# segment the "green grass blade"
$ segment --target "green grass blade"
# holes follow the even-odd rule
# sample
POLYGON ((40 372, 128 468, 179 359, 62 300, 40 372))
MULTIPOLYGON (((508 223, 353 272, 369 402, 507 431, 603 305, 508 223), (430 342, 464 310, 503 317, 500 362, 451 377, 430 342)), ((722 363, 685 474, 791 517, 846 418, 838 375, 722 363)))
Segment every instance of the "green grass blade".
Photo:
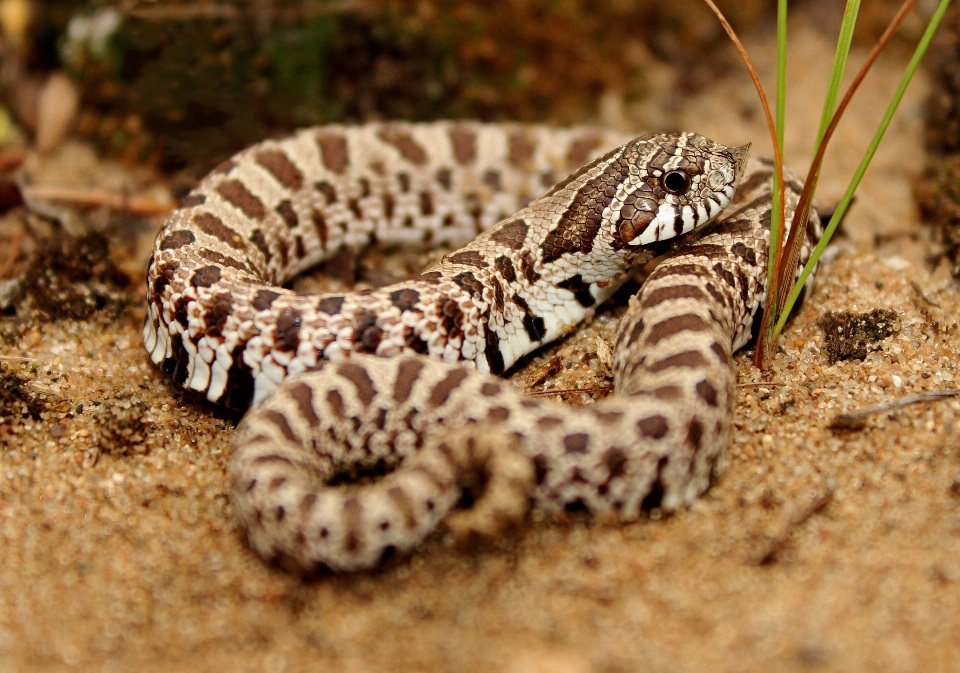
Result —
MULTIPOLYGON (((777 57, 775 134, 777 142, 782 151, 784 143, 786 75, 787 37, 787 0, 778 0, 777 27, 777 57)), ((773 199, 770 229, 771 233, 771 241, 780 241, 780 233, 782 228, 781 215, 781 206, 782 192, 778 173, 774 173, 773 183, 773 199)), ((774 276, 776 264, 776 256, 772 254, 768 256, 768 270, 767 287, 772 289, 774 282, 774 276)))
POLYGON ((860 4, 860 0, 847 0, 843 20, 841 25, 835 57, 826 94, 817 137, 814 147, 814 154, 816 154, 834 112, 851 44, 860 4))
POLYGON ((907 67, 896 91, 864 156, 825 231, 804 268, 799 279, 793 287, 774 328, 774 339, 778 338, 795 303, 814 268, 847 209, 857 188, 875 153, 910 82, 934 35, 951 0, 940 0, 938 5, 907 67))

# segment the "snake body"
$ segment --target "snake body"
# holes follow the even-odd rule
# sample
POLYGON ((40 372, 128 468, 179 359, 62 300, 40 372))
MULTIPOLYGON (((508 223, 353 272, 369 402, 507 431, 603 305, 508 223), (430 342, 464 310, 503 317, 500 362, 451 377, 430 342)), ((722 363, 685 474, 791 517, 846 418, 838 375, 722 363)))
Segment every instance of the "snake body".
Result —
MULTIPOLYGON (((466 123, 325 126, 252 147, 214 170, 163 225, 149 264, 145 344, 153 360, 178 383, 235 409, 254 405, 240 425, 229 470, 237 512, 256 551, 303 569, 353 570, 374 565, 390 550, 408 551, 443 520, 467 530, 492 534, 524 512, 529 502, 550 512, 578 508, 631 520, 644 508, 675 509, 703 492, 719 468, 734 402, 731 354, 748 340, 754 314, 763 300, 770 206, 770 167, 755 166, 735 193, 746 168, 747 148, 727 148, 695 134, 658 134, 629 139, 596 131, 466 123), (528 398, 496 377, 525 354, 570 330, 623 283, 632 268, 669 252, 639 292, 619 326, 613 370, 615 395, 591 407, 572 409, 528 398), (364 293, 301 295, 280 286, 341 248, 377 242, 409 245, 460 244, 473 240, 415 279, 364 293), (485 485, 469 515, 448 516, 472 478, 485 485), (340 477, 380 471, 390 474, 370 485, 333 485, 340 477), (733 199, 730 216, 694 241, 733 199), (613 146, 555 184, 558 175, 613 146)), ((795 207, 800 186, 794 178, 788 184, 788 212, 795 207)), ((820 231, 815 216, 808 232, 808 249, 820 231)))

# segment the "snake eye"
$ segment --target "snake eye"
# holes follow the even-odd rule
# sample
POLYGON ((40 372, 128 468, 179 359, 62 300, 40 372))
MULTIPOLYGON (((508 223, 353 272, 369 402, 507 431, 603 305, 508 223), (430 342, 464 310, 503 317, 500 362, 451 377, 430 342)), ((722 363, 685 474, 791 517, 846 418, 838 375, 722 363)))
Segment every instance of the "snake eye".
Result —
POLYGON ((690 188, 690 178, 685 172, 679 171, 670 171, 663 175, 661 179, 661 184, 666 191, 672 194, 683 194, 690 188))

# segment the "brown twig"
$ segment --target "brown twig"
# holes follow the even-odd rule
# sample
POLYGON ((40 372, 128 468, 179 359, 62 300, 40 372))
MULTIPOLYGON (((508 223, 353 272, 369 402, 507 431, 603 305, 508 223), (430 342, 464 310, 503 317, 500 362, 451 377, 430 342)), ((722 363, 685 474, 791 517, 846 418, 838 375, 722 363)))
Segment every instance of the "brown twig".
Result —
POLYGON ((849 412, 837 414, 830 423, 828 427, 832 430, 839 431, 854 431, 863 429, 866 425, 866 418, 870 415, 890 411, 921 402, 935 401, 960 395, 960 389, 947 389, 936 391, 930 391, 904 396, 890 402, 849 412))
POLYGON ((773 325, 782 311, 792 288, 788 275, 781 280, 780 275, 792 274, 798 263, 802 245, 802 236, 806 231, 810 208, 828 144, 854 94, 881 52, 889 42, 917 0, 905 0, 903 4, 873 48, 836 109, 821 141, 814 159, 810 166, 793 219, 785 247, 776 250, 779 262, 775 267, 774 288, 768 288, 768 300, 764 309, 753 363, 759 369, 764 370, 777 340, 771 338, 773 325))
POLYGON ((547 396, 580 393, 605 392, 609 393, 612 389, 612 386, 601 386, 599 387, 566 389, 554 390, 534 391, 528 392, 529 395, 536 396, 547 396))
MULTIPOLYGON (((256 9, 242 9, 229 4, 183 4, 160 7, 130 8, 122 8, 121 11, 128 16, 145 20, 162 21, 186 21, 196 19, 219 19, 234 20, 240 18, 252 18, 257 16, 256 9)), ((271 17, 281 20, 290 21, 331 14, 362 10, 368 8, 368 3, 358 0, 342 0, 338 2, 315 2, 300 8, 276 9, 271 12, 271 17)))
POLYGON ((63 201, 84 207, 104 207, 138 216, 148 217, 165 214, 173 210, 175 206, 161 203, 147 197, 133 197, 121 194, 116 194, 100 189, 82 189, 37 186, 22 188, 23 196, 27 199, 63 201))
POLYGON ((929 305, 938 308, 942 308, 942 306, 928 298, 923 291, 919 284, 915 281, 911 279, 909 282, 912 288, 920 298, 929 305))
MULTIPOLYGON (((773 278, 777 278, 779 274, 780 252, 782 248, 785 225, 785 194, 784 165, 782 152, 777 135, 776 127, 770 107, 758 74, 749 56, 734 30, 720 10, 712 0, 704 0, 714 13, 727 33, 744 62, 757 91, 766 119, 774 153, 774 163, 778 178, 780 213, 780 226, 776 243, 771 242, 770 250, 776 250, 776 256, 774 261, 773 278)), ((773 288, 768 288, 768 296, 775 290, 776 284, 773 288)))
POLYGON ((788 384, 781 382, 775 382, 771 381, 769 382, 751 382, 739 383, 735 385, 739 388, 752 387, 773 387, 784 386, 788 384))
POLYGON ((835 487, 832 483, 828 483, 825 490, 821 493, 801 511, 787 521, 779 533, 770 538, 768 542, 755 556, 755 564, 760 565, 768 565, 774 562, 779 554, 783 549, 794 530, 824 508, 834 497, 835 487))

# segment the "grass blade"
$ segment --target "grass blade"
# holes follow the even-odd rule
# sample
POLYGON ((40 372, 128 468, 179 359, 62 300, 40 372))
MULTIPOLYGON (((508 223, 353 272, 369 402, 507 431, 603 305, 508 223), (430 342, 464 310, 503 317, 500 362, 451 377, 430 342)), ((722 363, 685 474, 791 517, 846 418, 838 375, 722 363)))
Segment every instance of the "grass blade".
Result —
MULTIPOLYGON (((906 69, 895 94, 887 108, 886 112, 861 162, 828 225, 797 282, 793 287, 780 311, 774 330, 774 342, 782 330, 788 316, 805 283, 843 216, 890 123, 895 112, 951 1, 941 0, 938 5, 906 69)), ((824 142, 828 140, 842 109, 838 109, 833 121, 828 129, 824 142)), ((907 13, 915 2, 908 1, 904 3, 907 13)), ((902 8, 898 15, 905 13, 902 8)), ((880 49, 884 46, 878 43, 880 49)), ((846 107, 841 102, 841 108, 846 107)), ((848 90, 848 97, 852 94, 848 90)))
MULTIPOLYGON (((805 232, 816 181, 822 164, 826 148, 837 126, 854 94, 877 58, 912 8, 916 0, 905 1, 867 57, 833 115, 820 143, 815 157, 809 169, 793 220, 787 242, 780 253, 784 270, 796 268, 802 247, 802 232, 805 232)), ((771 356, 787 316, 802 288, 795 285, 788 293, 785 289, 787 285, 784 281, 776 294, 768 291, 754 362, 762 370, 771 356), (790 296, 795 293, 794 299, 790 301, 790 296), (786 308, 788 301, 791 308, 786 308)))

